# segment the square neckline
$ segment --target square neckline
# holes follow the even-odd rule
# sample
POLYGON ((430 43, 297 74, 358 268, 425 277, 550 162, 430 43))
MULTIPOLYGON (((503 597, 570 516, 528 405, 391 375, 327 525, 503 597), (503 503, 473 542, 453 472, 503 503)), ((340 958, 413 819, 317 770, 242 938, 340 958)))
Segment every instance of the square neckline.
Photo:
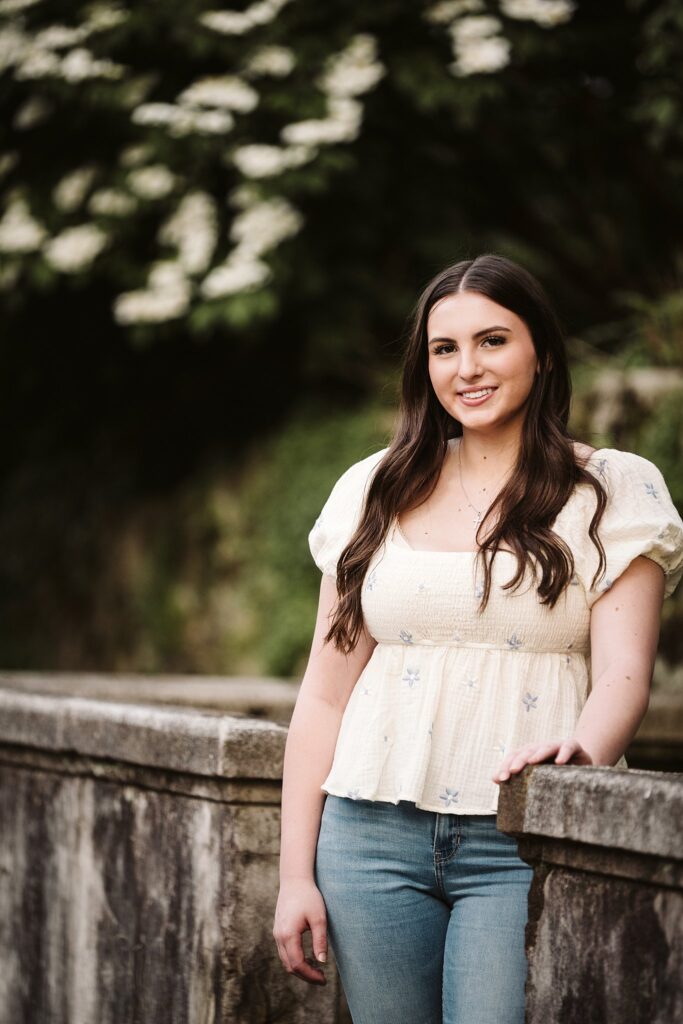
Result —
MULTIPOLYGON (((390 545, 395 549, 401 551, 401 550, 420 555, 459 556, 467 555, 468 556, 478 555, 481 549, 446 550, 426 549, 414 549, 408 542, 399 524, 399 518, 400 512, 393 517, 388 540, 390 545), (405 541, 405 545, 397 543, 393 536, 397 530, 405 541)), ((613 451, 616 449, 604 448, 596 448, 587 458, 586 463, 590 462, 592 458, 600 452, 613 451)), ((511 555, 515 556, 515 553, 507 549, 499 549, 499 553, 511 555)))

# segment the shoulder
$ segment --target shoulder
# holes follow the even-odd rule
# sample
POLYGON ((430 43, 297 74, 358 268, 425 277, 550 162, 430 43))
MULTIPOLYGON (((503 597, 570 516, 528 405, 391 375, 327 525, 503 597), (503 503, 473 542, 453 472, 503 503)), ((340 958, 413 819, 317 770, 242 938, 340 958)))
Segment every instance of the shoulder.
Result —
POLYGON ((575 454, 581 458, 589 458, 596 450, 589 445, 576 441, 572 442, 575 454))
POLYGON ((347 509, 351 506, 356 505, 363 499, 367 485, 374 471, 389 448, 385 447, 353 463, 344 470, 334 483, 328 501, 330 507, 341 510, 347 509))

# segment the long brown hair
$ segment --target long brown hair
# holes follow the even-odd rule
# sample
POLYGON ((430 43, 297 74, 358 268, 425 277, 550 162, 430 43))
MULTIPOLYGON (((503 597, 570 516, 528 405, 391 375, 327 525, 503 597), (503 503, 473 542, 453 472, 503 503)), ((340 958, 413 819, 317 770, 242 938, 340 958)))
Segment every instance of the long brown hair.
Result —
POLYGON ((445 268, 426 285, 414 310, 402 363, 401 399, 394 436, 379 464, 374 468, 357 529, 339 557, 337 572, 338 600, 326 640, 348 654, 356 645, 364 625, 360 593, 371 557, 383 541, 395 517, 427 500, 437 484, 451 438, 462 436, 462 427, 438 401, 429 378, 427 320, 432 307, 442 298, 464 291, 479 293, 518 315, 527 324, 540 365, 528 399, 516 467, 479 525, 476 537, 485 578, 479 612, 484 611, 490 596, 492 562, 498 550, 507 545, 517 556, 517 572, 504 588, 516 589, 531 566, 540 603, 553 607, 574 575, 574 560, 570 548, 550 527, 579 483, 593 487, 598 502, 588 532, 599 553, 599 563, 591 586, 605 567, 605 555, 597 530, 607 501, 600 481, 584 468, 585 459, 578 456, 567 428, 571 394, 571 381, 562 329, 545 291, 533 275, 508 258, 490 252, 445 268), (498 522, 480 544, 479 533, 497 510, 498 522))

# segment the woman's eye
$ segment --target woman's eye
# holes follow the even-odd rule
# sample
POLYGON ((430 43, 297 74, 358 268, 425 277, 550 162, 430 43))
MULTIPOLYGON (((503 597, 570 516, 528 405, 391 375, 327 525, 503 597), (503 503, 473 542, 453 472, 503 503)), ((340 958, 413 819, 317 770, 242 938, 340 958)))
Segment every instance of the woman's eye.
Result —
MULTIPOLYGON (((498 347, 501 345, 505 344, 506 340, 503 336, 487 336, 482 340, 481 344, 490 343, 491 347, 498 347)), ((451 343, 446 343, 435 346, 433 350, 435 355, 439 355, 448 350, 452 351, 455 346, 451 343)))

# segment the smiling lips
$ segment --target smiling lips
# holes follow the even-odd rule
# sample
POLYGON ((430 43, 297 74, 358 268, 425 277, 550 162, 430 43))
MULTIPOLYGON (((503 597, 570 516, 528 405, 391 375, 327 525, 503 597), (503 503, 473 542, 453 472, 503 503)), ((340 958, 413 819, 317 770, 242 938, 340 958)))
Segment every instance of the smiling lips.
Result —
POLYGON ((495 391, 496 387, 473 389, 465 391, 458 392, 458 397, 465 405, 479 405, 486 401, 495 391))

